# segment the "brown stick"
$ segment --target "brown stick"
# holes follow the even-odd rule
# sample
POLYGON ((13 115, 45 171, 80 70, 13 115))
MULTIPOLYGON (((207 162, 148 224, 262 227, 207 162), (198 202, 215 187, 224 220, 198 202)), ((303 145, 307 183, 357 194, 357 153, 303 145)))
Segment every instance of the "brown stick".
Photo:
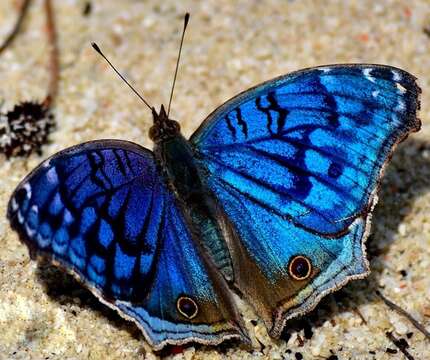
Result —
POLYGON ((364 316, 363 315, 358 308, 359 307, 353 307, 352 310, 358 315, 365 325, 369 324, 368 323, 364 316))
POLYGON ((20 10, 19 13, 17 20, 12 30, 7 37, 3 43, 0 47, 0 53, 2 53, 7 47, 11 45, 16 36, 19 32, 24 19, 30 4, 30 0, 24 0, 20 10))
POLYGON ((47 97, 44 101, 44 106, 50 107, 55 100, 58 92, 59 72, 59 54, 57 40, 57 36, 55 22, 51 0, 45 0, 44 5, 45 5, 46 21, 46 28, 48 40, 50 54, 49 67, 50 78, 47 97))
POLYGON ((405 310, 382 295, 381 291, 376 291, 376 295, 382 299, 387 306, 394 310, 401 315, 407 318, 428 340, 430 340, 430 332, 426 330, 426 328, 411 315, 405 310))

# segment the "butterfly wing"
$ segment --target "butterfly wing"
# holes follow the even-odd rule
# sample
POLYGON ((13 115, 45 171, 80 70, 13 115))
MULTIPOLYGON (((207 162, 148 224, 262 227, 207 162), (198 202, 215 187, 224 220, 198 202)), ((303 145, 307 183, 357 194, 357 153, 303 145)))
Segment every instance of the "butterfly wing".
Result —
POLYGON ((22 181, 13 194, 9 203, 8 216, 12 226, 28 246, 33 254, 47 257, 76 276, 105 303, 139 326, 156 349, 168 343, 179 344, 192 340, 204 343, 217 343, 229 337, 243 337, 240 321, 223 280, 215 273, 195 242, 180 208, 160 178, 151 152, 135 144, 122 141, 111 140, 89 142, 63 151, 44 162, 22 181))
POLYGON ((235 283, 262 314, 273 336, 279 335, 286 319, 309 310, 327 293, 338 288, 352 278, 365 276, 369 269, 362 243, 367 236, 371 210, 376 202, 376 189, 384 166, 390 157, 394 147, 410 133, 420 128, 420 122, 416 118, 420 90, 411 75, 399 69, 376 65, 335 65, 304 70, 272 80, 243 93, 227 102, 211 114, 191 138, 200 164, 207 172, 207 185, 215 195, 237 234, 229 241, 236 260, 235 283), (304 280, 296 280, 291 273, 291 260, 303 254, 312 264, 312 273, 304 280))

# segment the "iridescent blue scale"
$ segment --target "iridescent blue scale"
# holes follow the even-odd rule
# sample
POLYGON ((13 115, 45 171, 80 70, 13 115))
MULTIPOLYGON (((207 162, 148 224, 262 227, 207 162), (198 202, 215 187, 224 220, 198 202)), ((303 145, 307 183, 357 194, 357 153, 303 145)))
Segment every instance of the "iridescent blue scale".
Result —
POLYGON ((416 114, 419 107, 419 89, 413 76, 402 70, 386 66, 357 64, 328 66, 303 70, 266 82, 231 99, 212 113, 188 141, 179 133, 179 125, 168 117, 162 107, 159 113, 153 111, 154 125, 150 134, 155 143, 154 153, 130 142, 114 140, 93 141, 64 150, 42 163, 19 184, 9 202, 8 215, 12 226, 35 255, 42 255, 75 275, 105 303, 139 326, 156 350, 167 344, 181 344, 192 341, 214 345, 228 338, 238 338, 246 342, 249 338, 232 296, 232 289, 238 289, 247 302, 252 304, 265 323, 271 336, 278 337, 287 320, 311 310, 324 295, 336 290, 350 280, 366 276, 369 270, 364 245, 369 229, 371 212, 377 200, 376 193, 384 167, 396 145, 421 126, 416 114))

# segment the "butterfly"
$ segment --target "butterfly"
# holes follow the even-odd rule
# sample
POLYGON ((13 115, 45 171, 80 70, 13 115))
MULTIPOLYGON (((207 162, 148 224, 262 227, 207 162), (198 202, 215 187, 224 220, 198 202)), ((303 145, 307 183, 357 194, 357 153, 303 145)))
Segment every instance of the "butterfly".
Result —
POLYGON ((115 140, 90 141, 64 150, 44 161, 21 182, 12 195, 8 207, 8 219, 33 256, 43 256, 74 275, 103 302, 127 319, 135 322, 154 349, 160 349, 167 344, 201 343, 214 345, 231 338, 250 343, 247 330, 232 294, 236 292, 252 305, 272 337, 279 337, 288 319, 304 314, 314 308, 322 297, 338 289, 351 280, 365 277, 370 272, 364 244, 370 230, 370 221, 383 171, 395 147, 411 133, 420 130, 420 121, 416 118, 420 91, 415 78, 401 69, 383 65, 349 64, 323 66, 297 71, 261 84, 232 98, 211 113, 188 141, 181 135, 179 123, 171 119, 163 106, 157 111, 151 106, 153 121, 149 134, 154 143, 153 151, 127 141, 115 140))

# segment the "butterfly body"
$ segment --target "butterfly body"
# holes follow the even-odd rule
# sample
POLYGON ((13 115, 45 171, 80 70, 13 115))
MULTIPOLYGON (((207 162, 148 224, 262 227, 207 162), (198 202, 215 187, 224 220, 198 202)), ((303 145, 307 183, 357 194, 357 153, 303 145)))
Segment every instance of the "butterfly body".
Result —
POLYGON ((376 193, 383 170, 395 147, 412 132, 419 130, 420 122, 416 117, 420 90, 413 76, 400 69, 379 65, 337 65, 307 69, 271 80, 236 96, 214 111, 188 141, 181 135, 179 124, 168 117, 163 106, 159 113, 153 110, 154 124, 148 133, 155 144, 153 152, 132 143, 116 140, 102 140, 85 143, 60 152, 44 162, 26 177, 12 194, 8 209, 11 225, 34 253, 46 257, 75 275, 105 303, 139 326, 155 348, 194 341, 207 344, 217 344, 228 338, 250 341, 232 295, 234 290, 251 304, 264 322, 271 336, 278 337, 288 319, 309 312, 323 296, 338 289, 351 280, 365 277, 369 272, 364 243, 369 233, 371 212, 377 200, 376 193))
MULTIPOLYGON (((160 174, 166 184, 175 195, 177 201, 183 212, 187 214, 188 225, 195 234, 196 240, 200 242, 217 268, 222 271, 225 277, 231 280, 233 271, 231 260, 220 220, 219 211, 217 211, 216 200, 204 181, 205 171, 196 161, 196 154, 190 143, 181 135, 179 126, 175 126, 169 135, 165 135, 154 139, 154 155, 160 174)), ((168 118, 162 106, 159 114, 154 115, 154 126, 161 128, 168 121, 175 121, 168 118)), ((157 133, 161 134, 163 130, 155 129, 157 133)))

